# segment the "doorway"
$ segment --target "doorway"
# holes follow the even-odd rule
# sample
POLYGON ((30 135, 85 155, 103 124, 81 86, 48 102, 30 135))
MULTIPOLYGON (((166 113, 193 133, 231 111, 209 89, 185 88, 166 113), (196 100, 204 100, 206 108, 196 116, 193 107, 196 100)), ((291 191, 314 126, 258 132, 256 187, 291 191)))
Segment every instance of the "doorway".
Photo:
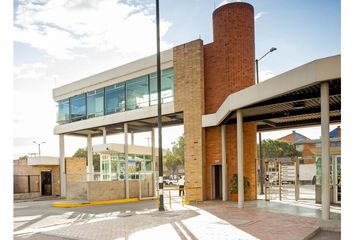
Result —
POLYGON ((41 171, 41 188, 42 196, 45 196, 52 195, 52 172, 49 170, 45 170, 47 171, 41 171))
POLYGON ((212 199, 215 200, 221 200, 222 198, 222 167, 219 163, 219 165, 212 165, 212 199))

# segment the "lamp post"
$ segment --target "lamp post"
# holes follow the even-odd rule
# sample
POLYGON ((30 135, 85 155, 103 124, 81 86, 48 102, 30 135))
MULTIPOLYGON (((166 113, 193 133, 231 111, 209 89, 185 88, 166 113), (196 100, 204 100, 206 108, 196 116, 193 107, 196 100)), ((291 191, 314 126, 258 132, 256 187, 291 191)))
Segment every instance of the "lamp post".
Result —
POLYGON ((152 138, 148 137, 146 137, 144 138, 148 140, 148 147, 150 147, 150 139, 152 138))
POLYGON ((159 146, 158 150, 159 170, 159 200, 160 198, 159 205, 159 211, 164 211, 163 186, 163 168, 162 153, 163 155, 162 148, 162 119, 161 114, 162 116, 161 107, 161 73, 160 52, 160 26, 159 20, 160 22, 159 15, 159 0, 156 0, 156 29, 157 51, 157 82, 158 104, 158 140, 159 146))
MULTIPOLYGON (((264 193, 263 189, 264 175, 263 163, 262 156, 262 141, 261 132, 258 133, 259 141, 259 152, 260 166, 261 184, 261 190, 260 194, 263 195, 264 193)), ((256 81, 258 85, 259 83, 259 77, 258 62, 265 57, 265 56, 274 51, 278 49, 274 47, 272 47, 272 48, 260 58, 255 60, 256 64, 256 81)))
POLYGON ((39 152, 39 156, 41 156, 41 154, 40 145, 46 143, 44 142, 38 143, 35 141, 33 141, 33 143, 38 145, 39 152))

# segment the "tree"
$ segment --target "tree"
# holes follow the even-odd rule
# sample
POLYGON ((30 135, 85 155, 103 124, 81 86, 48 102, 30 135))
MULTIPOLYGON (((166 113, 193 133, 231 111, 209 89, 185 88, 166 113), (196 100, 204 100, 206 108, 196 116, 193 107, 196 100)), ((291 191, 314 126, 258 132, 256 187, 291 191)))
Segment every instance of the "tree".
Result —
MULTIPOLYGON (((93 163, 94 171, 99 171, 100 169, 100 155, 96 153, 94 153, 93 156, 93 163)), ((88 159, 87 158, 87 153, 86 149, 82 148, 80 148, 74 153, 73 157, 80 157, 88 159)))
POLYGON ((262 159, 269 158, 291 157, 295 157, 303 155, 300 153, 302 152, 297 151, 294 145, 286 143, 286 142, 275 140, 268 139, 262 141, 262 159))
POLYGON ((184 137, 182 136, 180 136, 177 141, 172 143, 173 145, 171 150, 167 150, 167 151, 164 157, 163 163, 165 167, 169 169, 173 176, 178 169, 180 167, 184 165, 184 137))
POLYGON ((26 155, 19 157, 19 160, 27 160, 28 158, 28 156, 26 155))

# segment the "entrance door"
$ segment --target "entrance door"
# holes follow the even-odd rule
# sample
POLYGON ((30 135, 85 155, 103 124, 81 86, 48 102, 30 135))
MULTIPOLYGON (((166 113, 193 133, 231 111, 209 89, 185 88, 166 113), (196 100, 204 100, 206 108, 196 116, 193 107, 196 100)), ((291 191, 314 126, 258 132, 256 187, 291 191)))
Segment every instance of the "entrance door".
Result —
POLYGON ((213 165, 212 168, 212 199, 215 200, 221 200, 222 198, 222 169, 221 165, 213 165))
POLYGON ((52 195, 52 175, 51 171, 41 171, 41 184, 42 196, 45 196, 52 195))

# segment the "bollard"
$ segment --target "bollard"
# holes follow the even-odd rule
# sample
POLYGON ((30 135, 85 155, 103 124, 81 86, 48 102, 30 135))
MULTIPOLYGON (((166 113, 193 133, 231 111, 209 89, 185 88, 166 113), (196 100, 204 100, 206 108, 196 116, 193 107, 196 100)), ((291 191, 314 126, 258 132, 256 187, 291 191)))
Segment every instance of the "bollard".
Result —
POLYGON ((171 190, 169 190, 169 203, 170 209, 172 209, 171 204, 171 190))
POLYGON ((182 201, 182 207, 184 207, 184 189, 183 189, 181 197, 182 201))

